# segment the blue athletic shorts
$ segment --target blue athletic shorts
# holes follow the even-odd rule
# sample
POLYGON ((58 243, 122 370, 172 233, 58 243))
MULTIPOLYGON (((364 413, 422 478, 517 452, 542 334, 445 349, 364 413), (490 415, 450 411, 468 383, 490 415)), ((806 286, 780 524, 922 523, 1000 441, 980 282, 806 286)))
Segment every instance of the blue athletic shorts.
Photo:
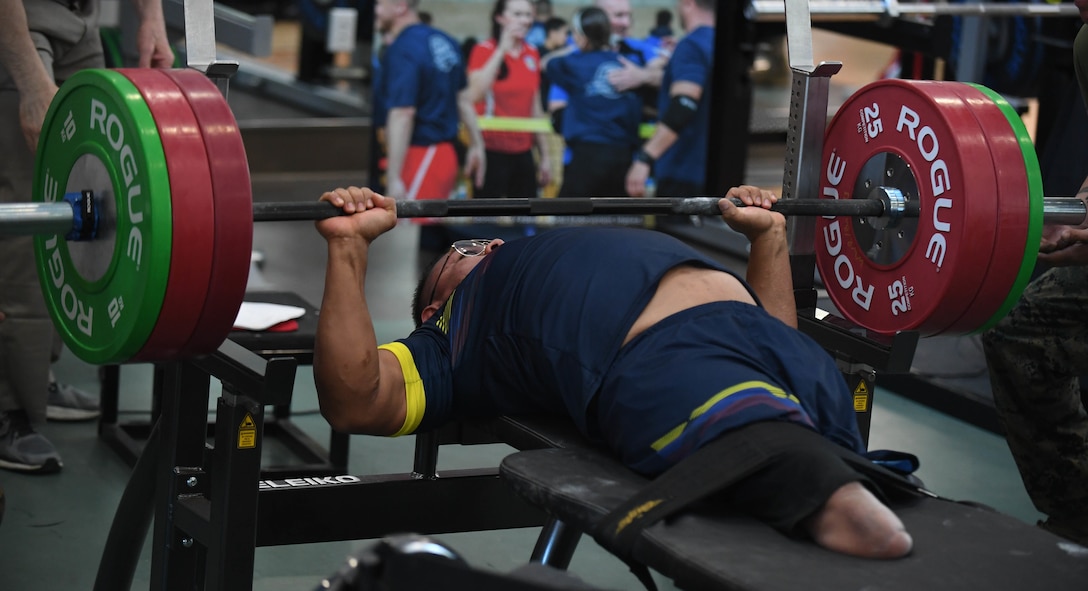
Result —
POLYGON ((732 301, 701 305, 667 317, 624 346, 604 381, 590 419, 600 428, 600 435, 628 467, 647 475, 656 475, 721 434, 758 421, 788 421, 816 430, 828 439, 858 453, 864 453, 849 390, 833 359, 812 339, 751 304, 732 301))

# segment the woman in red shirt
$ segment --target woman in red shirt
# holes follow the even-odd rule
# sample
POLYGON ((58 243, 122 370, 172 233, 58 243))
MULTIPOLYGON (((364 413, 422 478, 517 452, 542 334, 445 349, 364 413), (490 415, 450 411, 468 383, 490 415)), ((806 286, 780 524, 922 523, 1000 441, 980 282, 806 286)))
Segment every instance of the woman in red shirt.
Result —
MULTIPOLYGON (((468 61, 469 81, 469 94, 476 106, 477 113, 482 116, 529 118, 545 118, 539 97, 540 75, 540 59, 538 51, 524 39, 533 21, 533 7, 529 0, 497 0, 492 12, 491 37, 473 47, 468 61)), ((484 131, 484 143, 489 164, 483 186, 477 187, 474 196, 482 198, 521 197, 537 197, 537 187, 545 185, 550 181, 550 169, 544 133, 535 134, 540 151, 539 174, 532 150, 534 136, 529 132, 484 131)))

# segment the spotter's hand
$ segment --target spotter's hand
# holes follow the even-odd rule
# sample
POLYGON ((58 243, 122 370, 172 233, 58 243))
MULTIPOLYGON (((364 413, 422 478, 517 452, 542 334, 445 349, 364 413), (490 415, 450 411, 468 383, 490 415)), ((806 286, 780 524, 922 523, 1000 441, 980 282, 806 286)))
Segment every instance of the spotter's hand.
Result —
POLYGON ((1054 266, 1079 266, 1088 265, 1088 229, 1069 226, 1044 226, 1038 258, 1039 262, 1054 266))
POLYGON ((326 240, 342 238, 363 238, 368 244, 395 226, 397 222, 395 200, 377 193, 368 188, 349 187, 336 189, 322 195, 320 200, 329 202, 351 215, 337 216, 315 222, 317 229, 326 240))
POLYGON ((719 200, 719 207, 722 213, 723 220, 733 229, 745 235, 751 241, 769 232, 776 230, 785 230, 785 217, 781 214, 769 210, 779 198, 770 191, 762 190, 753 186, 744 185, 731 188, 723 199, 719 200), (729 198, 738 198, 746 207, 737 207, 729 198))

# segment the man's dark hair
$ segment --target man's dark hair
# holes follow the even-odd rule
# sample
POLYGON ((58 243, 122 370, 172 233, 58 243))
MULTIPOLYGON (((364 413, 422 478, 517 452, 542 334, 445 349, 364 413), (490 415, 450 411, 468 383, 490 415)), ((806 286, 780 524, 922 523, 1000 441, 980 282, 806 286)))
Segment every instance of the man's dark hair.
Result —
POLYGON ((588 7, 577 12, 572 19, 572 28, 586 38, 589 51, 599 50, 610 46, 611 24, 607 15, 602 9, 595 7, 588 7))
POLYGON ((557 30, 561 29, 567 25, 567 23, 565 19, 558 17, 551 17, 545 21, 544 25, 545 31, 549 34, 557 30))
POLYGON ((422 301, 425 296, 423 292, 427 283, 429 276, 435 268, 440 260, 449 252, 449 248, 433 258, 425 267, 415 289, 412 304, 412 318, 416 328, 420 327, 423 323, 421 316, 424 309, 430 302, 426 302, 422 301))
POLYGON ((552 10, 552 4, 550 0, 534 0, 532 3, 536 12, 536 16, 538 17, 542 15, 542 13, 546 13, 550 15, 552 10))

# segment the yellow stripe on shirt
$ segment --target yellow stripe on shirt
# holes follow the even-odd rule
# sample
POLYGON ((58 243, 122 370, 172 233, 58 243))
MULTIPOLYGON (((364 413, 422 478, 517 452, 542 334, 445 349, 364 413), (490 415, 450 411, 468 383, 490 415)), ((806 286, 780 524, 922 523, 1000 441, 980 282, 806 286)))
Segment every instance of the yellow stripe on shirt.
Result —
POLYGON ((426 394, 422 378, 419 373, 410 350, 403 343, 394 342, 379 346, 379 350, 386 350, 394 354, 400 365, 404 378, 406 397, 406 413, 404 423, 400 429, 392 435, 394 437, 413 433, 419 426, 426 410, 426 394))

